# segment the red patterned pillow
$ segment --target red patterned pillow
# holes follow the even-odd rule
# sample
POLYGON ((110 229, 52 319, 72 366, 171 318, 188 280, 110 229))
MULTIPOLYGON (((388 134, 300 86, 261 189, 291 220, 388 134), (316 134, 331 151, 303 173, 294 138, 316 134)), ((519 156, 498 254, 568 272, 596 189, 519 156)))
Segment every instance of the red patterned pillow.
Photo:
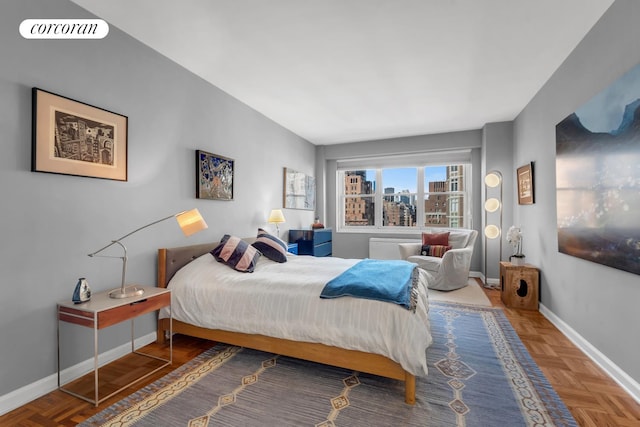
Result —
POLYGON ((436 245, 449 246, 449 232, 445 232, 443 233, 422 233, 422 245, 436 245))
POLYGON ((421 255, 426 256, 438 257, 442 258, 446 252, 453 247, 446 245, 423 245, 421 249, 421 255))

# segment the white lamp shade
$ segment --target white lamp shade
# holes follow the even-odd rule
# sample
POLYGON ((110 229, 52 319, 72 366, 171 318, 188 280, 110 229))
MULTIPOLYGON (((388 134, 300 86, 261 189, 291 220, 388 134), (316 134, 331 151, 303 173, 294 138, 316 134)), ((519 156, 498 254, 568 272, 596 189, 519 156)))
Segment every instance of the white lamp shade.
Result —
POLYGON ((492 225, 487 225, 484 230, 485 236, 490 239, 494 239, 500 236, 500 229, 498 226, 491 224, 492 225))
POLYGON ((496 198, 491 198, 485 201, 484 207, 487 212, 495 212, 499 209, 500 209, 501 205, 500 201, 496 198))
POLYGON ((502 179, 501 174, 497 171, 490 171, 485 177, 485 183, 488 187, 493 188, 497 187, 501 183, 502 179))
POLYGON ((268 221, 270 223, 276 223, 276 224, 285 222, 285 218, 281 209, 275 209, 273 210, 272 210, 269 216, 268 221))
POLYGON ((185 236, 189 236, 196 233, 200 231, 208 228, 208 226, 197 209, 191 209, 193 210, 186 211, 176 215, 176 219, 179 225, 185 236))

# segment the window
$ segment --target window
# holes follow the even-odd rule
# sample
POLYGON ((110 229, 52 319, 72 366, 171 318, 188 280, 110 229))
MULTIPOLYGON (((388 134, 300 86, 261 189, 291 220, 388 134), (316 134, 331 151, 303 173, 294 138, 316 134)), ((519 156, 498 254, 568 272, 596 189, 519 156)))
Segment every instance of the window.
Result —
POLYGON ((337 183, 343 189, 337 193, 337 222, 339 231, 399 231, 399 229, 419 229, 427 227, 441 227, 454 228, 470 226, 469 196, 467 190, 470 186, 470 164, 463 163, 405 167, 353 168, 350 160, 348 168, 338 168, 337 183))

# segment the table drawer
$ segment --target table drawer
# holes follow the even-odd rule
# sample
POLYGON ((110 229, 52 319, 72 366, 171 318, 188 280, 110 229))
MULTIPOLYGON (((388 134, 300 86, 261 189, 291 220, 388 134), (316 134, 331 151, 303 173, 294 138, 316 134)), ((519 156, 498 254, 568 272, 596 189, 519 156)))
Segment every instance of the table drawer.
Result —
POLYGON ((332 254, 332 243, 330 242, 326 242, 328 243, 323 243, 315 246, 314 251, 314 256, 320 257, 329 256, 332 254))
POLYGON ((170 293, 165 293, 136 301, 129 304, 120 306, 107 310, 98 313, 98 324, 97 328, 100 329, 116 324, 125 320, 131 319, 147 313, 155 311, 170 305, 171 299, 170 293))
POLYGON ((315 230, 313 234, 313 240, 315 245, 318 245, 326 242, 330 242, 332 239, 332 234, 331 230, 325 229, 327 230, 315 230))

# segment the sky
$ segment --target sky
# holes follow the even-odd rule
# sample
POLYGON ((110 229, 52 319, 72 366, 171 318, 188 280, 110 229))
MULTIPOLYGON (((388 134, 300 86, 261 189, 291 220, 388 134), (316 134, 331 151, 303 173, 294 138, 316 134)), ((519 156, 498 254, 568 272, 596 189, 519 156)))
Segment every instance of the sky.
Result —
MULTIPOLYGON (((417 172, 415 168, 398 168, 396 169, 384 169, 382 188, 393 187, 397 193, 404 190, 411 192, 417 192, 417 172)), ((430 166, 425 168, 425 183, 433 181, 442 181, 446 180, 446 166, 430 166)), ((375 170, 367 170, 366 180, 375 181, 375 170)), ((428 184, 425 184, 425 188, 428 189, 428 184)))

